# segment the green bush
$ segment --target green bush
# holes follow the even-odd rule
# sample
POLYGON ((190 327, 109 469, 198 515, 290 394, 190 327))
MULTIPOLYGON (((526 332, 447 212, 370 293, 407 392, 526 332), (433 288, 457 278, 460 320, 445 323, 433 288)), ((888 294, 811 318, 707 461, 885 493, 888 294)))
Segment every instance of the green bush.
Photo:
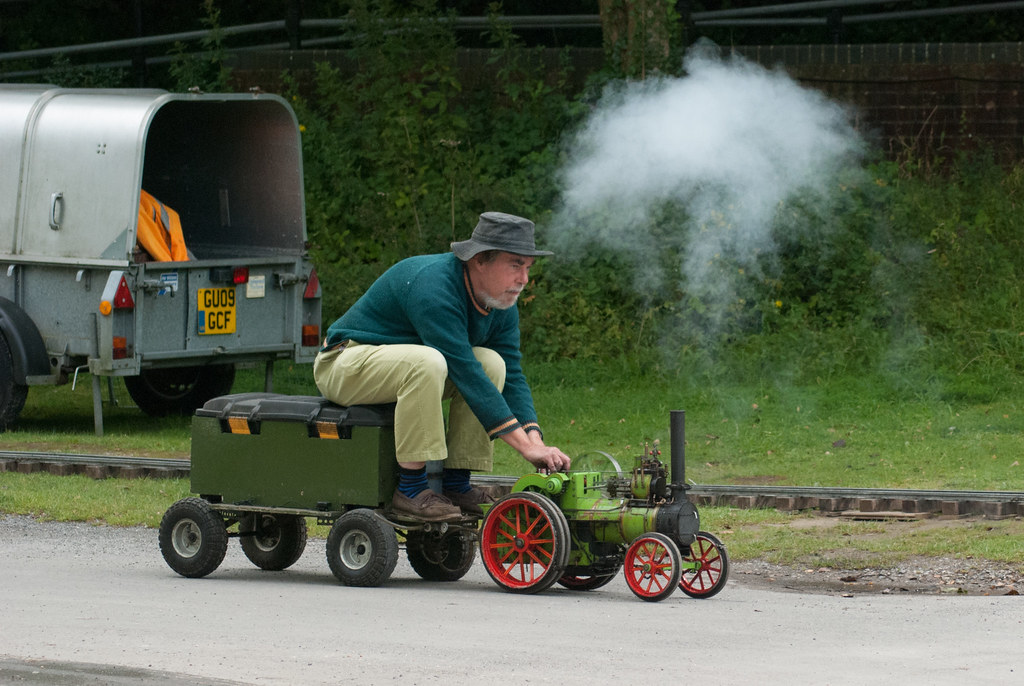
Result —
MULTIPOLYGON (((619 270, 625 267, 589 255, 570 266, 551 267, 544 288, 549 294, 569 290, 552 304, 525 306, 527 331, 539 314, 545 316, 540 352, 549 357, 592 353, 592 342, 600 336, 604 350, 613 354, 656 346, 664 365, 720 379, 772 378, 806 384, 848 375, 868 374, 890 379, 894 392, 931 393, 952 396, 992 394, 1024 370, 1024 325, 1020 282, 1015 275, 1024 260, 1019 212, 1024 188, 1024 166, 1002 169, 987 154, 962 155, 941 173, 894 162, 876 162, 838 188, 823 212, 796 199, 780 209, 774 230, 777 252, 763 257, 761 266, 744 274, 735 264, 721 262, 715 275, 735 288, 734 300, 712 306, 689 292, 685 279, 639 298, 619 270), (561 348, 550 341, 568 342, 569 348, 561 348)), ((687 245, 667 246, 666 254, 686 253, 687 245)))
MULTIPOLYGON (((684 203, 655 208, 644 236, 659 249, 644 256, 638 246, 577 245, 537 264, 521 305, 524 353, 532 360, 626 360, 625 367, 718 380, 764 378, 805 384, 860 375, 887 379, 895 393, 982 397, 996 393, 1024 371, 1024 294, 1017 274, 1024 258, 1020 207, 1024 196, 1024 163, 1006 170, 983 151, 948 158, 880 160, 845 175, 826 197, 792 197, 778 208, 770 236, 775 247, 747 265, 725 258, 714 260, 707 277, 722 281, 728 296, 717 302, 679 273, 690 248, 677 227, 688 219, 684 203)), ((544 54, 523 48, 499 22, 492 22, 490 56, 471 87, 457 65, 458 45, 451 21, 429 0, 411 4, 363 0, 352 3, 345 62, 318 65, 312 84, 285 78, 303 133, 307 216, 312 253, 324 287, 324 316, 328 322, 343 312, 385 268, 407 255, 448 250, 449 242, 467 237, 480 212, 499 209, 536 219, 541 243, 559 204, 559 172, 569 152, 563 147, 615 75, 594 74, 583 92, 571 92, 568 60, 552 66, 544 54)), ((180 89, 196 84, 207 90, 225 87, 222 46, 214 33, 207 63, 179 55, 170 69, 180 89)), ((57 64, 55 80, 82 85, 124 76, 75 74, 57 64)), ((587 219, 589 232, 600 233, 609 220, 596 211, 587 219)), ((216 6, 208 2, 205 25, 217 28, 216 6)))
POLYGON ((892 212, 895 228, 920 250, 911 268, 912 277, 907 291, 915 319, 924 334, 939 343, 957 369, 972 366, 1017 372, 1024 371, 1024 315, 1019 269, 1024 259, 1024 239, 1019 207, 1024 197, 1024 165, 1005 171, 984 154, 960 159, 948 176, 938 179, 899 179, 898 192, 893 194, 892 212))
POLYGON ((319 65, 312 94, 304 96, 296 83, 290 95, 302 122, 309 232, 325 293, 324 310, 328 317, 337 316, 358 297, 372 279, 397 260, 416 253, 447 251, 450 242, 467 238, 481 211, 498 210, 535 217, 552 202, 550 176, 556 162, 549 147, 569 110, 569 99, 560 89, 567 75, 567 66, 553 74, 545 72, 543 63, 520 50, 508 33, 495 29, 491 67, 497 77, 470 93, 464 93, 456 66, 456 43, 451 24, 436 13, 431 2, 423 2, 415 12, 398 12, 387 3, 359 3, 352 12, 347 66, 319 65))

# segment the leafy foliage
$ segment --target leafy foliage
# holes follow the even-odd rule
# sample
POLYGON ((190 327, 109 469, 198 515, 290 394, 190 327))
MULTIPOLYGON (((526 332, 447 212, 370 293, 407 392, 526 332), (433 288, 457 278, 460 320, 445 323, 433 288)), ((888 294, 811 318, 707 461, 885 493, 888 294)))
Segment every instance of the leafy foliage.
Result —
MULTIPOLYGON (((725 257, 716 258, 708 274, 730 288, 728 299, 714 303, 679 270, 691 247, 677 228, 689 219, 683 204, 652 209, 649 233, 659 249, 640 258, 634 246, 579 245, 537 265, 520 303, 527 358, 544 360, 629 358, 667 370, 685 369, 712 379, 779 377, 801 384, 863 372, 889 374, 897 391, 990 395, 1024 369, 1024 316, 1018 266, 1024 263, 1020 211, 1024 186, 1024 164, 1005 170, 983 152, 940 159, 906 150, 898 159, 876 161, 863 170, 853 170, 824 198, 794 197, 778 208, 771 231, 773 246, 747 267, 725 257)), ((595 94, 616 83, 614 73, 597 74, 581 93, 572 92, 569 61, 556 52, 524 48, 506 26, 494 20, 487 35, 491 45, 480 70, 461 69, 451 18, 430 1, 356 0, 350 6, 346 61, 319 64, 312 84, 290 77, 288 93, 303 129, 307 214, 312 251, 324 285, 326 319, 338 316, 388 266, 407 255, 448 250, 449 242, 466 238, 480 211, 503 210, 534 218, 543 244, 547 221, 559 204, 559 171, 568 155, 563 145, 597 100, 595 94)), ((215 30, 203 61, 179 55, 171 70, 181 88, 222 89, 226 83, 223 49, 215 30)), ((51 80, 68 85, 113 85, 125 75, 76 73, 58 60, 51 80)), ((220 20, 216 5, 207 0, 205 25, 216 30, 220 20)), ((598 232, 605 220, 598 211, 586 221, 598 232)), ((702 230, 731 231, 725 220, 702 230)))
MULTIPOLYGON (((897 161, 878 160, 863 170, 851 170, 826 197, 797 197, 779 207, 771 230, 774 250, 759 254, 752 269, 721 258, 710 273, 732 288, 731 300, 712 303, 678 271, 689 247, 677 229, 686 219, 686 206, 665 206, 652 213, 650 232, 661 250, 638 261, 628 251, 585 244, 538 264, 521 302, 525 353, 532 359, 639 357, 667 370, 685 369, 717 379, 773 376, 798 382, 882 370, 908 387, 956 389, 958 373, 968 365, 988 379, 1021 369, 1021 292, 1014 274, 1022 259, 1019 216, 1024 169, 1003 170, 983 154, 942 162, 906 157, 897 161)), ((534 217, 543 244, 545 221, 559 202, 558 174, 566 152, 562 147, 609 78, 575 95, 568 87, 569 68, 546 53, 523 49, 500 23, 492 23, 486 77, 467 87, 466 72, 458 69, 453 31, 431 2, 419 2, 411 15, 387 2, 362 2, 353 11, 348 65, 319 65, 312 91, 293 81, 290 94, 303 126, 308 215, 312 245, 325 287, 325 316, 337 316, 390 264, 411 254, 444 250, 467 235, 479 212, 496 209, 534 217)), ((601 214, 587 219, 600 231, 601 214)), ((730 231, 726 224, 705 230, 730 231)))
POLYGON ((450 242, 465 238, 481 212, 494 209, 534 217, 551 203, 549 178, 555 163, 547 144, 555 137, 570 102, 561 89, 569 67, 562 65, 549 74, 543 61, 519 52, 512 36, 495 25, 489 67, 495 76, 466 93, 456 69, 456 45, 451 24, 433 10, 433 2, 419 2, 412 14, 387 2, 362 2, 351 13, 349 67, 318 65, 314 93, 306 97, 296 82, 290 94, 303 126, 309 234, 325 286, 325 313, 337 316, 364 290, 368 281, 400 258, 416 253, 446 251, 450 242))
POLYGON ((204 15, 199 22, 210 32, 200 40, 201 53, 189 53, 187 47, 179 42, 175 46, 169 72, 174 85, 173 90, 184 91, 195 89, 207 92, 224 92, 229 90, 230 70, 225 63, 224 35, 220 19, 221 12, 214 0, 202 0, 202 7, 204 15))

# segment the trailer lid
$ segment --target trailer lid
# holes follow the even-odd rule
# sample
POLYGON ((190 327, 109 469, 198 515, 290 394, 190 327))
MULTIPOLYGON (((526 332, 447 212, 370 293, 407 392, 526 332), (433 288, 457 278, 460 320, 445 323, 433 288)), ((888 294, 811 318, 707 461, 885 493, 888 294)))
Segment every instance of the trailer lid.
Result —
POLYGON ((305 227, 300 136, 296 117, 287 102, 275 95, 210 94, 198 95, 153 91, 37 88, 0 90, 0 149, 5 159, 20 159, 19 165, 4 164, 0 172, 0 228, 4 229, 3 251, 30 258, 122 263, 130 261, 135 245, 139 192, 144 188, 180 214, 187 244, 199 257, 232 255, 241 245, 246 251, 300 254, 304 251, 305 227))

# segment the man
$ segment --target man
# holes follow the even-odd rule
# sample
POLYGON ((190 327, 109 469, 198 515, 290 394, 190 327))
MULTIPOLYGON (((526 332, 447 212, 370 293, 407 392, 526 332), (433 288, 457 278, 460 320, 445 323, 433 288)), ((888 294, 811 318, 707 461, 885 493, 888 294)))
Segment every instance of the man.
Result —
POLYGON ((470 485, 470 472, 491 470, 494 438, 501 438, 538 469, 553 471, 568 469, 571 460, 560 449, 544 444, 529 388, 520 365, 518 312, 514 304, 529 278, 529 270, 536 257, 553 253, 535 249, 533 222, 507 213, 483 213, 469 240, 452 243, 452 253, 408 257, 387 270, 347 312, 329 327, 325 342, 313 365, 314 378, 321 393, 333 402, 346 405, 395 402, 395 438, 400 480, 391 504, 394 514, 429 521, 444 521, 482 512, 481 504, 494 501, 489 491, 470 485), (443 495, 432 492, 427 485, 425 461, 444 460, 443 495), (447 434, 441 401, 451 398, 447 434))

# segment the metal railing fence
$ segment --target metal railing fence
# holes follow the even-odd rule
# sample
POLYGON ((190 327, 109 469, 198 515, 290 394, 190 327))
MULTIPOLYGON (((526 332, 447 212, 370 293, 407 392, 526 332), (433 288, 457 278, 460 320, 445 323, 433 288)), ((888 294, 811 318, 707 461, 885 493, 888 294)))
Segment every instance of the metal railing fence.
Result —
MULTIPOLYGON (((806 27, 821 26, 836 28, 844 24, 857 24, 1019 10, 1024 9, 1024 0, 967 4, 944 8, 912 10, 893 10, 863 14, 842 13, 842 10, 872 5, 891 4, 910 0, 817 0, 746 8, 691 13, 690 20, 698 27, 729 27, 774 26, 806 27), (779 16, 796 13, 828 11, 828 15, 807 17, 779 16)), ((214 30, 196 30, 162 35, 0 53, 0 62, 27 61, 71 55, 132 51, 132 58, 74 65, 84 69, 115 69, 136 66, 139 59, 146 65, 165 64, 175 58, 169 54, 139 56, 140 49, 200 41, 212 36, 214 30)), ((341 44, 346 38, 343 32, 352 22, 347 19, 322 19, 308 18, 293 22, 282 20, 223 27, 216 30, 223 37, 286 32, 290 40, 227 48, 229 52, 257 50, 316 48, 341 44), (299 37, 306 31, 334 31, 332 35, 303 39, 299 37)), ((543 29, 601 29, 600 15, 534 15, 499 17, 493 20, 515 31, 543 29)), ((481 31, 490 28, 492 19, 485 17, 459 17, 452 20, 455 29, 461 31, 481 31)), ((18 79, 45 74, 50 68, 29 68, 0 72, 0 79, 18 79)), ((202 55, 202 50, 185 54, 202 55)))

